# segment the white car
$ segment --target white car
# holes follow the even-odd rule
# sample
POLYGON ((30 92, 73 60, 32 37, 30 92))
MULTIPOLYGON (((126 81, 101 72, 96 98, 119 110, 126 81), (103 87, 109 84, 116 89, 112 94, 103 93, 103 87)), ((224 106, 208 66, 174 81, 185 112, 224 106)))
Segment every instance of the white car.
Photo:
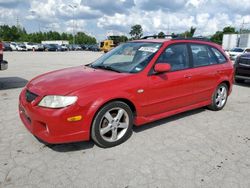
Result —
POLYGON ((25 44, 27 50, 37 51, 39 48, 38 44, 30 42, 28 42, 26 43, 25 44))
POLYGON ((232 49, 228 52, 231 60, 236 60, 236 58, 240 55, 244 53, 249 53, 250 52, 250 48, 244 48, 236 47, 232 49))
POLYGON ((10 47, 12 50, 13 51, 17 50, 16 47, 17 44, 14 42, 10 42, 10 47))
POLYGON ((17 43, 16 46, 16 50, 19 51, 27 51, 27 50, 26 46, 22 43, 17 43))

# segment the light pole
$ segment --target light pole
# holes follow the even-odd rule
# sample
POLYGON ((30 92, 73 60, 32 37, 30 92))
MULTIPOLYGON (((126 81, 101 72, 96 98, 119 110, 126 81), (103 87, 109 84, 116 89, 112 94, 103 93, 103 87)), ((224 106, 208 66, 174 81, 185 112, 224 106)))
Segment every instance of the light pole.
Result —
POLYGON ((68 6, 73 9, 73 25, 72 29, 73 35, 73 44, 75 44, 75 10, 77 7, 77 5, 73 5, 69 4, 68 6))

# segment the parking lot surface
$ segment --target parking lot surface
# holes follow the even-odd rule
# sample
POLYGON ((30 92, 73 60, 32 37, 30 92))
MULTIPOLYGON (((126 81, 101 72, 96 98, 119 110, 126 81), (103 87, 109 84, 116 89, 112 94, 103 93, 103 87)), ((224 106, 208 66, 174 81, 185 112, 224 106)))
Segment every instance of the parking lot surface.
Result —
POLYGON ((189 188, 200 187, 250 188, 250 83, 242 85, 234 85, 233 92, 229 98, 226 106, 222 111, 214 112, 203 108, 187 112, 139 127, 135 127, 132 137, 123 144, 113 148, 105 149, 99 148, 91 142, 86 142, 46 146, 40 142, 27 131, 19 119, 18 114, 18 97, 21 90, 30 79, 39 74, 58 69, 89 63, 100 56, 102 52, 29 52, 25 53, 9 52, 4 54, 5 59, 9 61, 9 70, 0 72, 0 187, 77 187, 81 188, 85 187, 102 188, 159 187, 185 187, 189 188))

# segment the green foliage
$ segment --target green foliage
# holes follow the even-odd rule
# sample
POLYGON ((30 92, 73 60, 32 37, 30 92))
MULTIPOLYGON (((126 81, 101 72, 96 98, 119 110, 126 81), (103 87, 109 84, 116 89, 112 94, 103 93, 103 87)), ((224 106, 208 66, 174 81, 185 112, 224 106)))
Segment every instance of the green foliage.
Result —
MULTIPOLYGON (((43 32, 27 33, 25 29, 26 28, 20 28, 15 26, 1 25, 0 26, 0 39, 6 41, 25 42, 31 42, 40 43, 41 41, 50 40, 67 40, 71 43, 73 43, 73 36, 72 34, 64 33, 60 33, 55 31, 43 32)), ((75 37, 75 42, 78 44, 93 44, 97 43, 95 38, 88 35, 83 32, 78 32, 75 37)))
POLYGON ((224 27, 222 31, 218 31, 213 35, 211 36, 210 40, 216 43, 221 45, 222 44, 223 34, 231 34, 238 33, 234 27, 226 26, 228 27, 224 27))
POLYGON ((218 31, 213 35, 212 35, 210 39, 213 43, 214 42, 218 44, 222 44, 223 34, 223 32, 222 31, 218 31))
POLYGON ((158 33, 158 38, 165 38, 165 33, 161 31, 161 32, 158 33))
POLYGON ((223 30, 223 34, 237 33, 234 27, 226 26, 228 27, 224 27, 223 30))
POLYGON ((126 36, 122 35, 120 36, 109 36, 108 38, 109 40, 113 40, 114 44, 118 44, 121 43, 129 41, 128 40, 128 38, 126 36))
POLYGON ((196 30, 196 28, 192 26, 191 27, 189 31, 185 31, 184 33, 179 34, 180 36, 185 37, 193 37, 194 34, 196 30))
POLYGON ((141 25, 137 24, 133 26, 132 25, 131 30, 129 34, 131 35, 131 36, 133 40, 135 40, 140 39, 143 35, 143 30, 141 25))

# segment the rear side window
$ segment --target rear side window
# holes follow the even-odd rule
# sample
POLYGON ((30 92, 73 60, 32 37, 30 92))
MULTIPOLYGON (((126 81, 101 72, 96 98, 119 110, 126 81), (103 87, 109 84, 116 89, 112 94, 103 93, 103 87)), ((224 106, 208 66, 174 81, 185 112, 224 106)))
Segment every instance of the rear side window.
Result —
POLYGON ((217 49, 212 47, 213 48, 211 48, 213 52, 217 58, 219 63, 225 63, 227 61, 223 54, 218 50, 217 49))
POLYGON ((192 44, 190 45, 193 58, 193 65, 194 67, 198 67, 210 65, 217 64, 217 61, 215 57, 208 48, 208 46, 204 45, 194 44, 192 44))
POLYGON ((189 59, 187 45, 185 44, 175 44, 166 48, 164 52, 162 53, 157 61, 157 63, 169 63, 171 66, 171 71, 183 70, 184 69, 189 68, 189 59))

